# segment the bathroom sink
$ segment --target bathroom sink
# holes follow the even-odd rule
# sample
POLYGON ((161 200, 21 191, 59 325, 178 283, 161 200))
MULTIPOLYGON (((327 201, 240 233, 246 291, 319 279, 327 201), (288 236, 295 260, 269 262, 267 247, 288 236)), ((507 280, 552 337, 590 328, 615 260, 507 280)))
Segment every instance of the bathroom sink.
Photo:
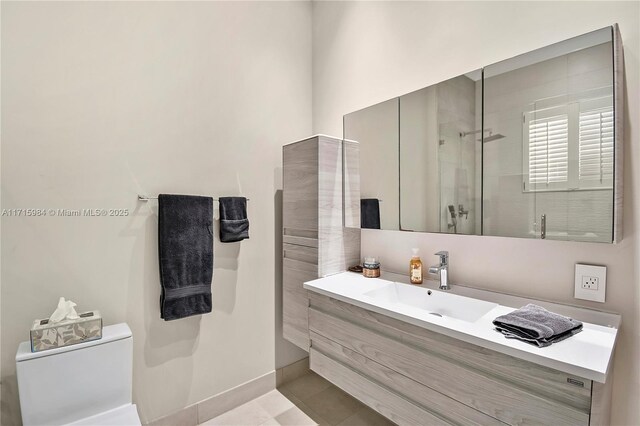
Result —
POLYGON ((498 304, 435 290, 431 290, 406 284, 391 282, 381 288, 364 293, 363 296, 368 297, 380 302, 420 309, 439 317, 448 317, 469 322, 474 322, 499 305, 498 304))

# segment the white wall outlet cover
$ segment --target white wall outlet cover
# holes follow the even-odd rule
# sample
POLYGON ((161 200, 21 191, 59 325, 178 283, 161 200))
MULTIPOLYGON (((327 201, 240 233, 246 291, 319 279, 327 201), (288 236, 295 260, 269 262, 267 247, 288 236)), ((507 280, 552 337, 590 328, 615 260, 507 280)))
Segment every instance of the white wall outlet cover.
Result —
POLYGON ((581 264, 575 264, 575 290, 574 297, 578 299, 588 300, 605 303, 606 283, 606 266, 600 266, 581 264))

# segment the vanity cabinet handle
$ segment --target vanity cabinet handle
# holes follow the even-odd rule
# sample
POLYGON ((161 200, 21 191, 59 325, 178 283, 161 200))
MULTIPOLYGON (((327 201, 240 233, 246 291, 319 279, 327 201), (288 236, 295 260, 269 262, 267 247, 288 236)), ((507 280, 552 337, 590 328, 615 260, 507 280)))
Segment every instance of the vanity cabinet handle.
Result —
POLYGON ((566 382, 572 385, 584 388, 584 382, 579 380, 578 380, 568 377, 566 382))

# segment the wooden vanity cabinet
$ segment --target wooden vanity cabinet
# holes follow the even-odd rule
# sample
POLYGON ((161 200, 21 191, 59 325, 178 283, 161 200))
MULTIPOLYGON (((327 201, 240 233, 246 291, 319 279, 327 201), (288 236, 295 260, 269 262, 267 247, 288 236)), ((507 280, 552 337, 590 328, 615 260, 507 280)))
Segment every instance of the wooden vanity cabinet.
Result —
POLYGON ((310 361, 311 369, 396 423, 402 425, 425 425, 448 424, 471 425, 510 424, 579 425, 603 425, 608 423, 610 396, 608 386, 481 347, 343 302, 311 292, 309 312, 309 324, 311 340, 310 361))
POLYGON ((344 271, 350 266, 360 262, 360 229, 343 228, 343 156, 341 139, 319 135, 283 146, 283 337, 305 350, 309 351, 308 307, 309 303, 308 293, 303 287, 303 282, 344 271))

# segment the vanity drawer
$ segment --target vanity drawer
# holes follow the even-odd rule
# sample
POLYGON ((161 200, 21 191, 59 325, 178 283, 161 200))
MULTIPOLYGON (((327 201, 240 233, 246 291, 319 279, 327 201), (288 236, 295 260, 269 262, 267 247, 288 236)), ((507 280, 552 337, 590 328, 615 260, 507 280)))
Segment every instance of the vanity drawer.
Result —
POLYGON ((282 247, 282 335, 287 339, 304 350, 309 351, 309 322, 308 318, 309 300, 309 295, 303 286, 304 282, 318 279, 318 248, 284 243, 282 247))
POLYGON ((312 280, 317 279, 317 265, 286 258, 283 261, 283 336, 306 351, 309 347, 308 316, 309 297, 308 291, 303 288, 303 283, 312 280))
POLYGON ((283 242, 285 246, 300 246, 313 248, 318 249, 319 245, 318 237, 319 233, 317 229, 313 230, 305 229, 283 228, 283 242))
MULTIPOLYGON (((531 387, 527 386, 527 377, 532 381, 539 379, 532 363, 526 376, 508 380, 493 371, 476 367, 475 358, 484 352, 482 348, 452 339, 445 347, 435 337, 426 345, 416 336, 404 330, 385 324, 384 317, 366 310, 312 293, 309 315, 309 326, 311 331, 327 338, 386 367, 487 415, 509 424, 535 423, 554 424, 589 424, 590 396, 580 395, 579 399, 574 395, 567 400, 578 400, 580 404, 571 404, 531 387), (381 323, 367 318, 378 318, 381 323)), ((493 369, 501 369, 500 364, 495 364, 493 369)), ((437 334, 421 328, 426 333, 437 334)), ((506 366, 514 364, 511 360, 506 366)))
POLYGON ((289 288, 283 288, 283 337, 287 339, 304 350, 308 350, 309 346, 308 321, 308 297, 296 291, 289 288))
MULTIPOLYGON (((289 270, 306 272, 311 273, 307 276, 314 277, 309 280, 318 279, 318 268, 317 264, 308 263, 288 258, 283 258, 283 267, 284 271, 289 270)), ((301 288, 302 287, 303 280, 300 284, 301 288)))
MULTIPOLYGON (((365 380, 371 382, 382 383, 387 390, 407 400, 437 419, 434 423, 443 424, 478 425, 503 425, 505 424, 472 408, 453 400, 446 396, 368 358, 342 346, 316 333, 311 332, 311 349, 353 370, 365 380)), ((312 370, 313 368, 313 355, 312 357, 312 370)))
POLYGON ((285 233, 283 236, 283 241, 285 244, 289 244, 301 246, 318 248, 318 244, 317 231, 315 238, 296 235, 287 234, 285 229, 285 233))
POLYGON ((447 424, 443 419, 439 418, 392 392, 386 388, 370 380, 365 376, 353 370, 316 350, 312 347, 310 351, 310 368, 323 377, 365 404, 401 426, 430 425, 443 425, 447 424))
POLYGON ((308 263, 317 266, 318 262, 318 248, 297 245, 284 243, 283 246, 283 259, 289 259, 300 262, 308 263))
POLYGON ((583 412, 590 412, 592 380, 569 374, 471 344, 383 315, 343 302, 310 292, 311 305, 322 311, 341 318, 347 318, 349 322, 374 330, 380 333, 398 337, 403 343, 416 347, 445 359, 464 365, 469 368, 497 378, 501 380, 526 389, 545 398, 560 402, 583 412))

